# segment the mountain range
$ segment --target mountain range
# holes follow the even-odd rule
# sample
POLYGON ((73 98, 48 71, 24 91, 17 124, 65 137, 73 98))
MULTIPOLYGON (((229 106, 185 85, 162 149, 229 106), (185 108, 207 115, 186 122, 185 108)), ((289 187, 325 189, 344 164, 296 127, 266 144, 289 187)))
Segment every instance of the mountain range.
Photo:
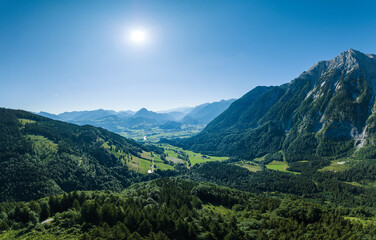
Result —
MULTIPOLYGON (((101 110, 67 113, 60 116, 43 113, 59 121, 24 111, 0 108, 0 239, 296 239, 372 239, 376 230, 376 191, 375 134, 376 56, 349 49, 330 61, 321 61, 289 83, 278 86, 258 86, 231 104, 197 135, 189 138, 164 141, 196 152, 165 144, 142 144, 101 128, 88 125, 81 126, 62 121, 89 121, 115 126, 121 121, 134 126, 159 122, 161 127, 193 120, 185 116, 177 123, 168 112, 157 113, 142 109, 136 113, 101 110), (215 157, 209 154, 225 155, 231 158, 215 157)), ((205 104, 190 111, 196 122, 206 123, 200 112, 213 113, 205 104)), ((213 109, 221 110, 215 103, 213 109)))
POLYGON ((227 100, 222 100, 218 102, 207 103, 191 108, 179 108, 166 111, 156 112, 150 111, 145 108, 143 108, 136 112, 128 111, 122 111, 118 112, 111 110, 105 110, 101 109, 90 111, 83 111, 65 112, 57 115, 44 112, 37 113, 40 115, 57 120, 83 125, 88 124, 93 126, 102 127, 108 130, 118 133, 122 133, 137 130, 150 131, 154 128, 158 128, 162 130, 171 131, 180 131, 182 126, 185 125, 195 126, 194 129, 201 129, 208 123, 225 110, 235 99, 231 99, 227 100))
POLYGON ((376 91, 376 56, 372 54, 364 54, 353 49, 349 49, 333 59, 328 61, 320 61, 289 83, 278 86, 268 87, 257 87, 252 90, 236 101, 226 110, 207 125, 205 129, 194 137, 175 142, 185 148, 206 153, 241 157, 248 159, 283 150, 287 161, 295 161, 329 157, 333 158, 348 157, 354 154, 368 158, 376 157, 375 143, 376 123, 375 95, 376 91))

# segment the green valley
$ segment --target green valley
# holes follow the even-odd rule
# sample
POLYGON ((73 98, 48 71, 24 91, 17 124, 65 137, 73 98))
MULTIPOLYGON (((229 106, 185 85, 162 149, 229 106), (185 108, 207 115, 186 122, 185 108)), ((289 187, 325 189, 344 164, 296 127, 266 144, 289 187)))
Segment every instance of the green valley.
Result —
POLYGON ((256 87, 238 100, 226 102, 228 109, 219 115, 217 104, 205 115, 206 104, 186 115, 176 112, 171 115, 149 111, 144 108, 136 113, 128 113, 102 110, 62 113, 60 117, 76 123, 89 119, 102 127, 81 126, 44 117, 24 111, 0 108, 0 239, 203 239, 250 240, 279 239, 373 239, 376 232, 376 157, 375 86, 373 78, 376 73, 375 56, 350 49, 331 60, 319 62, 290 83, 272 87, 256 87), (202 130, 203 123, 215 115, 218 116, 202 130), (119 123, 133 125, 132 130, 119 127, 119 123), (181 116, 181 122, 171 121, 172 116, 181 116), (100 127, 115 128, 115 133, 100 127))

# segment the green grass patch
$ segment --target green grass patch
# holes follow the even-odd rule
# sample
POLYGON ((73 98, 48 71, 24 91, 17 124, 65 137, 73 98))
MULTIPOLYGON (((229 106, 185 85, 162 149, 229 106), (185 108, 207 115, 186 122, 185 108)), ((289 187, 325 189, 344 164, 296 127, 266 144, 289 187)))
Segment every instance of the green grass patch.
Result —
POLYGON ((258 158, 255 158, 252 160, 259 163, 265 160, 265 157, 269 154, 267 154, 263 156, 258 158))
MULTIPOLYGON (((148 172, 151 168, 152 163, 152 159, 147 159, 141 158, 134 156, 132 156, 130 161, 127 161, 126 164, 127 165, 129 169, 142 174, 147 174, 148 172)), ((156 165, 156 169, 165 170, 170 170, 174 169, 174 167, 170 165, 163 163, 163 162, 159 157, 159 156, 154 155, 154 164, 156 165)), ((141 155, 151 158, 150 157, 150 155, 148 156, 144 154, 151 154, 146 152, 141 155)))
POLYGON ((41 159, 44 159, 53 157, 57 154, 58 150, 58 144, 57 144, 43 136, 37 135, 26 135, 26 139, 32 143, 32 145, 33 153, 41 159))
POLYGON ((151 168, 152 163, 153 159, 157 169, 164 170, 174 169, 174 165, 182 163, 188 165, 188 161, 183 160, 183 155, 188 155, 191 166, 202 163, 212 161, 223 161, 228 159, 228 157, 220 157, 205 155, 186 150, 166 144, 157 144, 157 146, 162 147, 166 155, 166 160, 172 162, 171 165, 165 163, 158 154, 144 151, 140 154, 142 157, 133 156, 124 153, 120 151, 116 150, 116 146, 112 145, 111 147, 107 142, 103 142, 102 146, 117 157, 131 170, 144 174, 148 172, 151 168))
POLYGON ((118 150, 115 145, 109 145, 108 142, 104 142, 102 145, 102 147, 103 147, 117 158, 124 164, 122 165, 127 165, 127 161, 128 162, 130 161, 132 157, 131 154, 125 153, 121 150, 118 150))
POLYGON ((282 161, 272 161, 272 162, 266 165, 265 167, 269 169, 279 171, 291 173, 296 174, 300 174, 299 172, 295 172, 289 171, 286 169, 289 167, 287 163, 282 161))
POLYGON ((165 152, 169 157, 178 158, 181 153, 188 155, 192 166, 196 164, 199 164, 211 161, 223 161, 228 159, 228 157, 219 157, 207 155, 202 154, 187 150, 182 150, 184 149, 176 147, 166 144, 158 144, 157 146, 161 147, 165 149, 165 152))
POLYGON ((82 234, 77 232, 72 234, 71 231, 59 228, 51 228, 53 229, 43 231, 39 231, 33 230, 25 234, 21 234, 24 230, 12 230, 4 233, 0 233, 0 240, 20 239, 21 240, 52 240, 50 239, 59 240, 75 240, 80 239, 82 238, 82 234))
POLYGON ((119 159, 121 160, 123 164, 127 166, 130 170, 143 174, 147 174, 151 167, 153 159, 154 159, 154 164, 156 165, 156 169, 164 170, 173 169, 174 167, 170 165, 164 163, 164 162, 160 157, 159 155, 154 153, 150 152, 143 151, 140 155, 142 157, 139 157, 124 153, 123 151, 117 150, 115 145, 109 145, 108 142, 103 142, 102 146, 119 159))
POLYGON ((138 165, 139 167, 139 173, 146 174, 148 171, 149 170, 151 169, 152 162, 150 160, 146 160, 141 158, 139 161, 138 165))
POLYGON ((167 158, 166 156, 166 160, 171 161, 175 164, 181 163, 185 163, 183 162, 185 161, 179 158, 173 157, 168 156, 167 158))
POLYGON ((215 206, 211 204, 203 204, 203 210, 210 211, 212 211, 218 214, 229 216, 233 214, 233 212, 232 210, 225 207, 221 205, 219 206, 215 206))
POLYGON ((250 171, 254 172, 261 171, 261 167, 260 166, 255 164, 256 165, 254 165, 247 163, 239 163, 235 164, 235 165, 248 169, 250 171))
POLYGON ((150 169, 151 161, 146 160, 141 158, 135 157, 137 156, 132 156, 132 160, 128 162, 127 163, 128 168, 129 168, 134 171, 139 173, 146 174, 149 169, 150 169))
POLYGON ((34 120, 26 119, 18 119, 18 121, 24 126, 27 124, 31 124, 36 122, 34 120))
POLYGON ((158 162, 155 162, 155 164, 157 167, 157 169, 159 169, 163 171, 166 170, 170 170, 174 169, 174 167, 170 165, 158 162))
POLYGON ((331 161, 331 163, 330 165, 323 168, 318 171, 329 171, 338 172, 348 170, 351 166, 351 165, 349 161, 350 160, 346 160, 342 159, 341 160, 331 161))
POLYGON ((272 162, 266 165, 266 168, 274 170, 288 172, 286 169, 288 168, 288 164, 286 162, 278 161, 272 161, 272 162))

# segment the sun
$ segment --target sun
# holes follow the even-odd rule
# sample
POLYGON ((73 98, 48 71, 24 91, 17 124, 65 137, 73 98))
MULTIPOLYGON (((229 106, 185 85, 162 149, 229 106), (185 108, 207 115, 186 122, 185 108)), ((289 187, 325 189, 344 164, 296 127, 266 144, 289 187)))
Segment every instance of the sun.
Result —
POLYGON ((146 42, 147 38, 147 34, 146 31, 139 29, 135 30, 132 30, 130 33, 130 38, 131 42, 138 44, 140 44, 146 42))

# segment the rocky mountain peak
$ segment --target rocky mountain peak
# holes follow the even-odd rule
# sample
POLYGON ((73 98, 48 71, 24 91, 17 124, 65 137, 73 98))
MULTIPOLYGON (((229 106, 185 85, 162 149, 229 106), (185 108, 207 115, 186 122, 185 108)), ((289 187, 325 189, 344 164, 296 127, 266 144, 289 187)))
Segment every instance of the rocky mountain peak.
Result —
POLYGON ((374 147, 376 142, 376 56, 362 53, 352 49, 343 52, 333 59, 319 62, 288 84, 257 93, 255 88, 230 106, 227 110, 214 120, 201 133, 185 141, 185 147, 200 151, 207 150, 216 154, 221 153, 231 154, 234 150, 239 152, 239 156, 260 156, 272 151, 283 150, 290 162, 311 156, 311 158, 343 155, 348 156, 358 151, 363 152, 369 147, 374 147), (235 139, 236 144, 229 144, 229 139, 235 139), (246 145, 246 151, 238 151, 246 145), (309 149, 303 154, 302 149, 309 149))
POLYGON ((376 86, 376 55, 370 54, 365 54, 359 51, 352 49, 350 49, 343 52, 336 57, 330 60, 320 61, 312 66, 308 71, 302 73, 298 78, 291 82, 291 84, 302 83, 301 80, 304 82, 309 81, 312 87, 313 86, 318 83, 321 84, 320 78, 323 76, 328 74, 334 76, 340 77, 341 75, 346 76, 344 80, 349 78, 350 76, 355 79, 360 78, 366 79, 370 86, 376 86))
POLYGON ((363 59, 365 56, 365 54, 364 54, 352 49, 350 49, 348 50, 343 52, 338 56, 328 62, 329 64, 329 69, 338 68, 354 69, 359 67, 359 60, 363 59))

